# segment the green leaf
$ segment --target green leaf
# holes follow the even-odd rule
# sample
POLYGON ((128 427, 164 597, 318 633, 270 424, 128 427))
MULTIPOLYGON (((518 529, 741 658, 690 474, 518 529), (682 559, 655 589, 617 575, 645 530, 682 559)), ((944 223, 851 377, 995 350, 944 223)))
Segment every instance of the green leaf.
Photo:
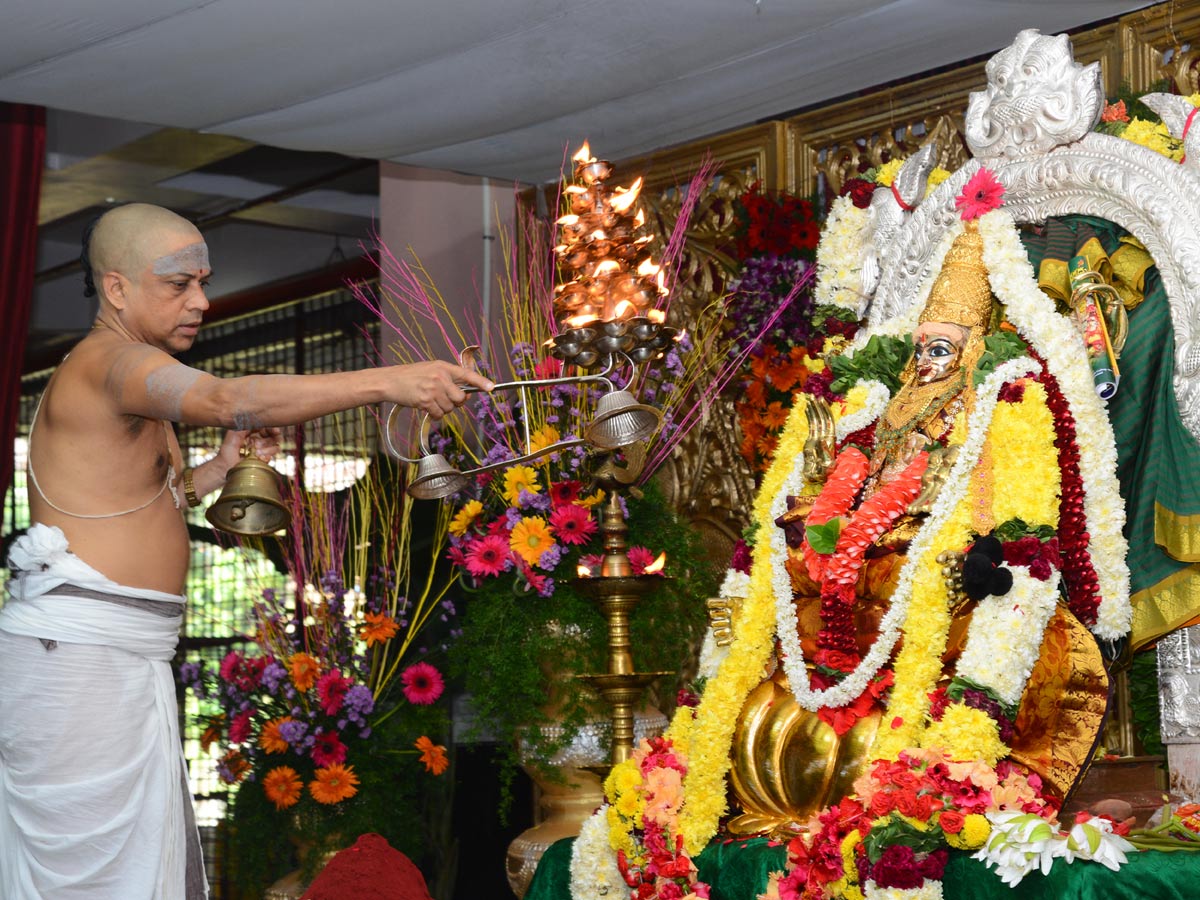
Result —
POLYGON ((911 336, 895 337, 873 335, 865 345, 852 355, 841 355, 830 358, 829 363, 834 376, 830 389, 837 393, 845 393, 861 380, 879 380, 893 393, 899 389, 899 376, 912 354, 911 336))
POLYGON ((806 526, 806 536, 811 547, 819 554, 826 555, 833 553, 840 535, 842 521, 840 517, 836 517, 823 524, 806 526))

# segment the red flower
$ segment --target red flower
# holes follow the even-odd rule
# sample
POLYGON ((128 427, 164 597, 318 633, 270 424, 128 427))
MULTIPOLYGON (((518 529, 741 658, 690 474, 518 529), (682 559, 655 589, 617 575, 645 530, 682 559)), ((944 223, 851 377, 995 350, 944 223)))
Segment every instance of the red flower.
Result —
POLYGON ((870 204, 872 197, 877 186, 874 182, 859 178, 850 178, 844 182, 841 194, 850 196, 855 208, 866 209, 870 204))
POLYGON ((965 822, 965 817, 960 811, 952 809, 946 809, 941 812, 938 821, 941 830, 948 834, 958 834, 963 829, 965 822))
POLYGON ((548 492, 554 506, 558 506, 574 502, 580 495, 583 487, 582 482, 573 480, 557 481, 551 483, 548 492))
POLYGON ((897 844, 893 844, 884 848, 881 857, 871 868, 871 877, 879 887, 889 887, 903 889, 915 889, 923 884, 924 878, 920 870, 920 866, 911 847, 897 844))
POLYGON ((418 662, 405 670, 402 674, 403 692, 407 700, 411 703, 419 705, 431 705, 441 696, 444 690, 444 681, 439 671, 429 663, 423 662, 418 662))
POLYGON ((1101 122, 1123 122, 1128 123, 1130 120, 1124 100, 1119 100, 1115 103, 1106 104, 1101 116, 1101 122))
POLYGON ((317 736, 311 752, 311 756, 316 765, 323 768, 344 763, 347 755, 347 748, 340 740, 338 732, 334 731, 328 731, 317 736))
POLYGON ((1023 379, 1015 382, 1006 383, 1001 389, 998 395, 998 399, 1002 402, 1014 403, 1018 403, 1023 399, 1025 388, 1025 382, 1023 379))
POLYGON ((966 221, 977 219, 986 213, 1000 206, 1005 189, 988 168, 981 168, 965 185, 963 191, 955 200, 955 206, 960 210, 962 219, 966 221))
POLYGON ((597 530, 597 525, 588 510, 572 503, 555 507, 549 516, 549 523, 558 538, 565 544, 576 545, 585 545, 597 530))
POLYGON ((242 743, 248 739, 250 731, 250 721, 256 711, 254 708, 250 708, 235 716, 232 720, 229 729, 229 741, 233 744, 238 744, 242 743))
POLYGON ((640 575, 645 574, 646 567, 653 563, 655 557, 649 549, 639 546, 633 546, 628 549, 627 555, 634 575, 640 575))
POLYGON ((328 715, 333 716, 341 709, 345 695, 352 683, 349 679, 345 678, 340 671, 333 670, 319 677, 316 684, 317 694, 324 712, 328 715))

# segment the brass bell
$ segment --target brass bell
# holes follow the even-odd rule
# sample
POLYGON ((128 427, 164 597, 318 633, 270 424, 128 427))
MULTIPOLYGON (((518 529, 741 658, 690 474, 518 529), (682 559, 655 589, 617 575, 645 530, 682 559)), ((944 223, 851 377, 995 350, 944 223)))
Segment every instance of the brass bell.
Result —
POLYGON ((248 448, 243 447, 243 458, 229 470, 223 490, 217 501, 206 510, 206 518, 215 529, 227 533, 246 536, 270 535, 285 528, 291 523, 291 513, 281 498, 278 474, 270 465, 249 453, 248 448))
POLYGON ((469 483, 469 478, 451 465, 440 452, 421 457, 417 463, 417 473, 407 488, 408 495, 420 500, 442 499, 456 493, 469 483))
POLYGON ((657 428, 661 419, 661 412, 653 407, 637 403, 632 394, 626 390, 616 390, 601 397, 597 404, 595 417, 587 427, 584 436, 589 442, 604 450, 612 450, 627 446, 652 435, 657 428))

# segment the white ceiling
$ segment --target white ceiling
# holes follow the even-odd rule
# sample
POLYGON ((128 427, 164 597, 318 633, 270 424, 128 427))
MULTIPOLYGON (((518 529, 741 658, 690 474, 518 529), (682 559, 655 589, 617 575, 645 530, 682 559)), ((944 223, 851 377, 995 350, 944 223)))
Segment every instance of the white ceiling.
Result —
POLYGON ((557 178, 565 151, 586 137, 609 158, 629 157, 773 116, 926 70, 993 52, 1027 26, 1052 34, 1149 5, 1121 0, 337 0, 4 0, 0 28, 0 99, 149 124, 211 132, 296 150, 320 150, 536 183, 557 178))

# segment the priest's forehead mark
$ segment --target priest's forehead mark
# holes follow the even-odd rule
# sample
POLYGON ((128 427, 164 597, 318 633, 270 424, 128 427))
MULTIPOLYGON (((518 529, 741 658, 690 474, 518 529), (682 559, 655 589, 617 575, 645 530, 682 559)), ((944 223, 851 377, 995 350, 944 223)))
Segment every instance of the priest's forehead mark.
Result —
POLYGON ((163 276, 167 275, 182 274, 194 275, 203 271, 210 271, 210 265, 207 244, 201 240, 185 246, 172 253, 158 257, 152 262, 152 271, 154 275, 163 276))

